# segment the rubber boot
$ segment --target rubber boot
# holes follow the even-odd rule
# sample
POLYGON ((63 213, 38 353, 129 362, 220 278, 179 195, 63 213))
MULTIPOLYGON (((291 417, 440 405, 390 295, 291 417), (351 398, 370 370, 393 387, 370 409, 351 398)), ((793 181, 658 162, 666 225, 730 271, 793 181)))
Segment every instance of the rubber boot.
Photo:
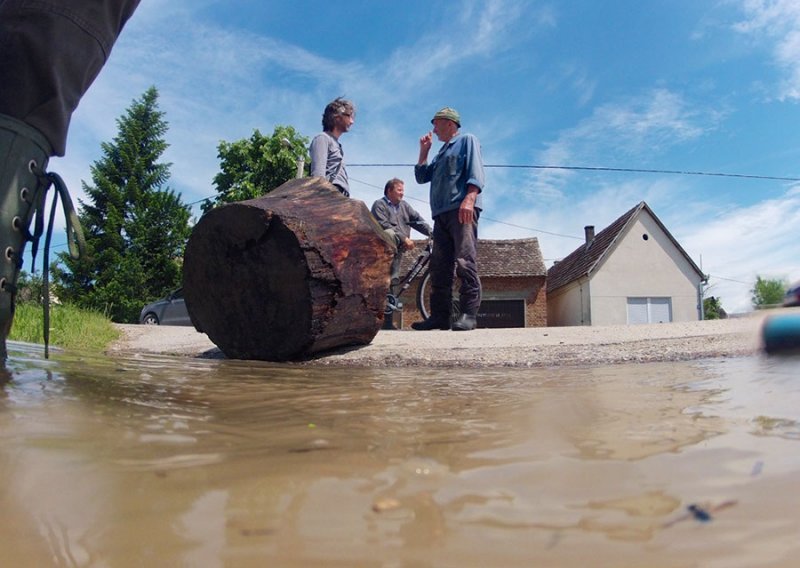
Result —
POLYGON ((17 289, 16 284, 23 260, 23 255, 26 242, 33 239, 29 230, 32 219, 38 208, 43 210, 45 193, 49 184, 44 173, 51 151, 50 145, 41 133, 26 124, 0 114, 0 340, 0 357, 7 358, 6 341, 13 319, 17 289))
POLYGON ((397 328, 393 325, 393 321, 394 311, 393 311, 388 314, 384 314, 384 319, 382 329, 385 330, 397 330, 397 328))

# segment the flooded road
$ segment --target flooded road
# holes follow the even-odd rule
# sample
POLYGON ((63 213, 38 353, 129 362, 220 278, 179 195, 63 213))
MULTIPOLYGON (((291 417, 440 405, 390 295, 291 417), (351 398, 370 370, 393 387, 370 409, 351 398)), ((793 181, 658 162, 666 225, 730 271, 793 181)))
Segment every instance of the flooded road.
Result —
POLYGON ((468 370, 303 368, 254 362, 157 357, 115 358, 58 353, 45 362, 36 348, 11 343, 8 374, 0 388, 0 557, 4 566, 507 566, 794 566, 800 556, 800 376, 800 359, 749 357, 676 363, 633 364, 586 368, 468 370))

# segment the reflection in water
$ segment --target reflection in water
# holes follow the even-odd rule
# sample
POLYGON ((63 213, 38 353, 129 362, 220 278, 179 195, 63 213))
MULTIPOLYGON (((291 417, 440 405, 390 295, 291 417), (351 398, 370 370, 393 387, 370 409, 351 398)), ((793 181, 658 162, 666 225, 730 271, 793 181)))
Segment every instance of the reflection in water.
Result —
POLYGON ((572 566, 631 564, 653 566, 727 566, 778 565, 797 554, 798 500, 790 489, 798 482, 797 424, 800 395, 795 380, 797 360, 741 359, 685 363, 528 370, 320 369, 253 362, 142 358, 113 358, 60 354, 47 361, 29 347, 11 353, 11 380, 0 386, 0 470, 5 481, 0 502, 0 538, 8 565, 202 565, 363 566, 529 566, 533 563, 572 566), (705 523, 686 514, 691 504, 712 513, 705 523))

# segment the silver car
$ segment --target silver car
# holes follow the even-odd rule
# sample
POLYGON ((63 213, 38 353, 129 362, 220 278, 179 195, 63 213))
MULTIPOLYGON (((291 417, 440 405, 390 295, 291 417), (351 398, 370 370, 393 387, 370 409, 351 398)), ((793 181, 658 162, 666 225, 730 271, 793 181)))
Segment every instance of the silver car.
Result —
POLYGON ((791 285, 789 289, 786 292, 783 301, 783 307, 793 307, 800 306, 800 280, 791 285))
POLYGON ((139 320, 141 324, 150 325, 170 325, 191 326, 192 324, 184 301, 182 289, 177 289, 166 297, 149 304, 142 309, 139 320))

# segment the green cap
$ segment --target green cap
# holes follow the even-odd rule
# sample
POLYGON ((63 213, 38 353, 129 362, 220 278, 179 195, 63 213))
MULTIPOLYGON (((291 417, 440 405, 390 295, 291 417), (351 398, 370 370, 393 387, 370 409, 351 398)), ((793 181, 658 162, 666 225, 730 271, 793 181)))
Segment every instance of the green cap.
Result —
POLYGON ((447 119, 453 121, 457 126, 461 126, 459 113, 454 109, 450 107, 444 107, 436 113, 431 121, 432 122, 437 119, 447 119))

